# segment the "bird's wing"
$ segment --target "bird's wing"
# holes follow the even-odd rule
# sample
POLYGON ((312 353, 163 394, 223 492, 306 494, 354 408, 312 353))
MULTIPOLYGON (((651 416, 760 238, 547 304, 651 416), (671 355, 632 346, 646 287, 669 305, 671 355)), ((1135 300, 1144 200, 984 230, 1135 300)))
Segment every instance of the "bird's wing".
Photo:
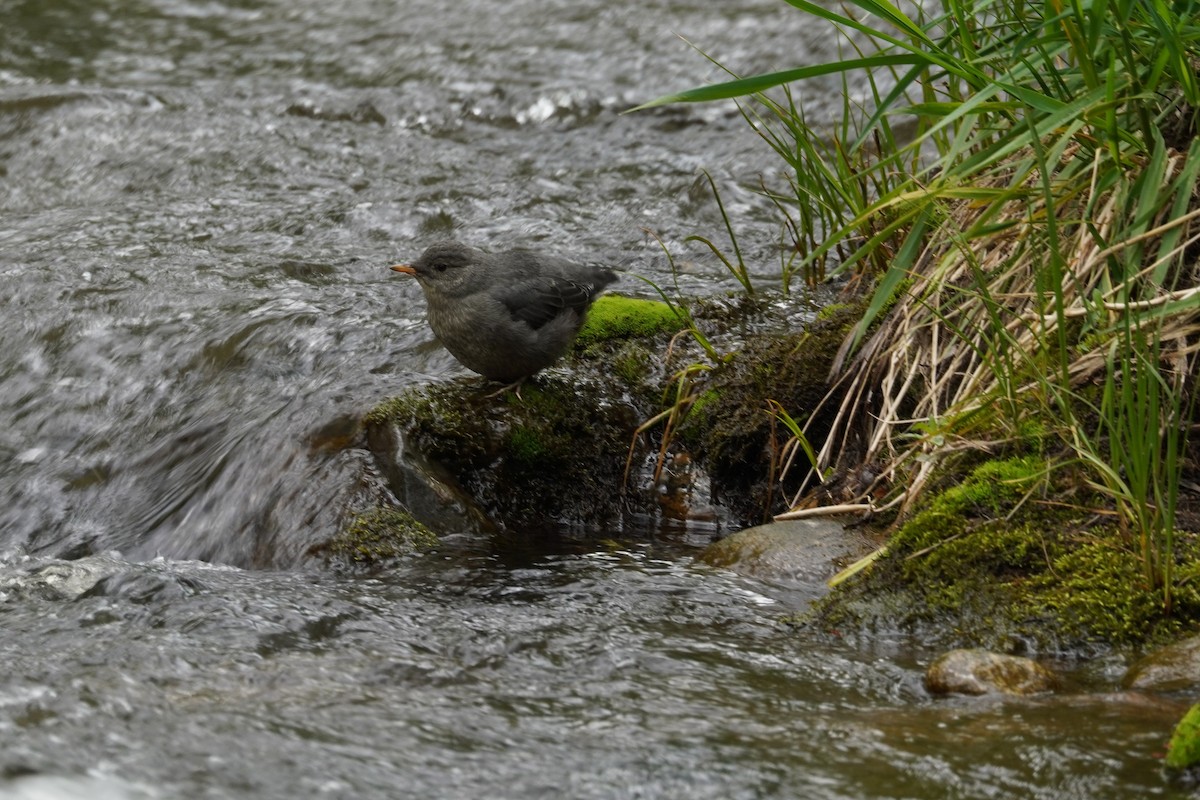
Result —
POLYGON ((572 309, 580 314, 584 312, 602 285, 544 276, 519 282, 499 297, 514 319, 525 322, 533 329, 539 329, 567 309, 572 309))

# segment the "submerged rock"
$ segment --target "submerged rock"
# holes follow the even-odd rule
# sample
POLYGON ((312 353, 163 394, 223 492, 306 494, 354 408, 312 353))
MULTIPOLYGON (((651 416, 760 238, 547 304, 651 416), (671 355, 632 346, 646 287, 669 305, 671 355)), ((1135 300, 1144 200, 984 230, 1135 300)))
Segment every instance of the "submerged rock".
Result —
POLYGON ((926 672, 925 683, 927 690, 934 694, 958 694, 979 695, 993 693, 1024 695, 1052 690, 1058 685, 1058 678, 1053 671, 1032 659, 1000 654, 980 649, 957 649, 944 654, 932 663, 926 672))
POLYGON ((36 595, 48 600, 72 600, 85 594, 103 580, 128 568, 128 563, 108 555, 94 555, 72 560, 64 560, 41 564, 30 570, 0 577, 0 595, 11 593, 26 593, 36 595))
POLYGON ((814 596, 824 595, 828 590, 827 581, 836 574, 846 561, 860 556, 872 548, 873 544, 867 536, 828 519, 804 519, 771 523, 739 531, 712 544, 700 554, 699 560, 714 566, 729 568, 739 573, 762 579, 793 581, 809 588, 814 596))
POLYGON ((1165 692, 1183 690, 1193 690, 1200 686, 1200 635, 1177 642, 1151 653, 1133 665, 1123 678, 1123 687, 1130 689, 1165 692))
POLYGON ((351 109, 347 109, 343 107, 333 108, 326 108, 319 106, 307 100, 290 104, 285 111, 287 115, 310 118, 318 120, 339 122, 370 123, 381 125, 386 125, 386 119, 371 102, 361 102, 351 109))

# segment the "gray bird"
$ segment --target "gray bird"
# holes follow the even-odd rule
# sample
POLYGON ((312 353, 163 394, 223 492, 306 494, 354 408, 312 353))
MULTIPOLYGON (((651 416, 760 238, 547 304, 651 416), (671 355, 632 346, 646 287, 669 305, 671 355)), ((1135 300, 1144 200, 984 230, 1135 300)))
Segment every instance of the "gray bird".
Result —
POLYGON ((426 297, 429 326, 441 342, 464 366, 491 379, 515 384, 556 362, 568 350, 578 332, 593 301, 618 276, 604 268, 578 265, 563 259, 520 249, 491 254, 451 241, 433 244, 412 264, 391 266, 393 270, 415 276, 426 297))

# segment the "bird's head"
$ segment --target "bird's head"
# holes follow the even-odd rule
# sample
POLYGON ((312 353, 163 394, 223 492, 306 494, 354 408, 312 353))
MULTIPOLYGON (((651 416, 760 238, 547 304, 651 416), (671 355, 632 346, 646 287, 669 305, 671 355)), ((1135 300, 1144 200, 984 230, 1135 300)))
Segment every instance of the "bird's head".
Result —
POLYGON ((420 257, 410 264, 392 266, 391 270, 415 276, 425 291, 452 297, 463 295, 476 291, 486 272, 487 254, 457 242, 448 241, 433 244, 423 252, 420 257))

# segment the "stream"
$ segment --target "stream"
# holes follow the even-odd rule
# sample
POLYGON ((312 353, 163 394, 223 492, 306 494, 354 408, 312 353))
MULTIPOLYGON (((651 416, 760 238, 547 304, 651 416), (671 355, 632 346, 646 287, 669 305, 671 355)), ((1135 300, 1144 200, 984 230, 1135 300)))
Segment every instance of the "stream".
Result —
MULTIPOLYGON (((712 173, 760 287, 779 285, 779 220, 757 187, 784 180, 773 155, 729 103, 622 112, 657 95, 720 80, 726 75, 687 42, 742 75, 837 57, 831 32, 780 0, 630 2, 365 0, 14 0, 0 3, 0 777, 0 798, 845 798, 1130 798, 1191 796, 1162 777, 1160 755, 1186 700, 1117 691, 1118 663, 1090 665, 1065 692, 1033 698, 931 698, 922 687, 923 668, 936 654, 900 637, 801 636, 784 621, 812 601, 808 588, 737 576, 696 562, 713 529, 487 534, 447 531, 441 546, 370 576, 336 574, 311 555, 353 504, 368 451, 343 443, 365 410, 402 389, 465 374, 428 332, 420 289, 386 268, 449 236, 492 250, 522 245, 628 270, 691 295, 738 288, 716 257, 686 237, 699 233, 729 247, 704 171, 712 173), (655 236, 677 256, 674 278, 655 236)), ((834 120, 842 107, 836 77, 798 92, 811 121, 834 120)), ((626 276, 616 290, 650 297, 649 286, 626 276)))

